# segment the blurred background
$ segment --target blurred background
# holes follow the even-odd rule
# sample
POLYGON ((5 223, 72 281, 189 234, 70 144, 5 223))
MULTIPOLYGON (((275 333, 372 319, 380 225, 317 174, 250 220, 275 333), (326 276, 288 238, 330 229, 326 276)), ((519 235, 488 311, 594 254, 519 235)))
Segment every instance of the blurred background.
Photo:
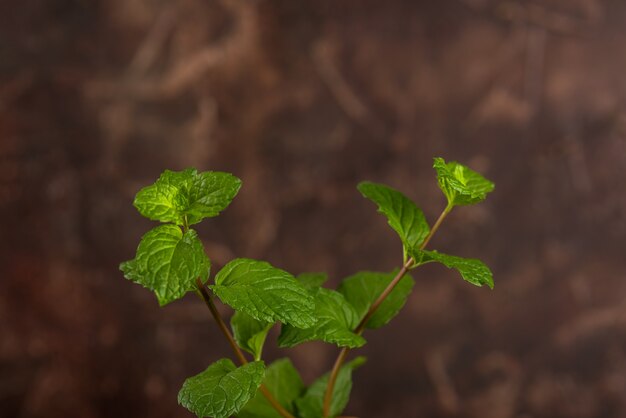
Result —
MULTIPOLYGON (((463 162, 496 182, 496 191, 480 206, 455 209, 431 244, 434 249, 484 260, 494 271, 496 290, 473 287, 442 266, 429 265, 413 272, 417 283, 406 307, 389 327, 365 333, 369 342, 361 351, 370 361, 355 373, 353 396, 345 414, 360 417, 472 417, 491 418, 626 417, 626 192, 626 2, 619 0, 392 0, 178 0, 27 0, 0 4, 0 417, 191 417, 175 400, 183 379, 230 353, 201 300, 191 295, 160 310, 153 294, 124 279, 117 264, 132 257, 140 237, 155 224, 140 217, 131 204, 135 193, 166 169, 228 170, 243 179, 243 189, 224 215, 204 222, 198 229, 216 269, 235 257, 261 258, 291 272, 328 271, 333 285, 357 270, 392 270, 401 264, 401 246, 385 221, 354 188, 360 180, 382 181, 410 195, 433 222, 445 204, 431 167, 433 155, 463 162)), ((338 349, 314 342, 285 353, 271 341, 266 355, 269 360, 290 354, 308 383, 331 367, 338 349)))

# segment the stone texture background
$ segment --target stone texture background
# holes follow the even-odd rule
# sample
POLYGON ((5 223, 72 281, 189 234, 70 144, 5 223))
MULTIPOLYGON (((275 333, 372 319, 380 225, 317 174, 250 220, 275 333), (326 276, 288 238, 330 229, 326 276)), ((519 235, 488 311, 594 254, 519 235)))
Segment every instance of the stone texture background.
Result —
MULTIPOLYGON (((485 204, 453 212, 432 245, 449 253, 482 258, 493 268, 497 290, 473 288, 446 269, 430 265, 414 272, 417 284, 406 308, 390 327, 366 334, 368 363, 355 374, 354 396, 345 414, 363 417, 470 417, 493 418, 626 417, 626 193, 626 3, 620 0, 455 0, 435 1, 317 0, 32 0, 0 4, 0 417, 189 417, 175 402, 183 377, 196 373, 228 351, 201 302, 192 296, 160 310, 153 295, 123 279, 116 266, 133 255, 139 238, 152 224, 138 216, 131 204, 135 192, 165 169, 197 168, 231 171, 244 180, 243 190, 223 216, 204 223, 199 230, 216 268, 236 256, 262 258, 292 272, 328 270, 334 283, 357 270, 391 270, 399 265, 399 244, 385 222, 354 188, 364 178, 389 183, 418 201, 432 223, 444 204, 430 167, 435 154, 467 163, 495 181, 498 187, 485 204)), ((330 367, 338 350, 322 344, 306 344, 291 353, 308 383, 330 367)), ((285 355, 270 342, 268 359, 285 355)))

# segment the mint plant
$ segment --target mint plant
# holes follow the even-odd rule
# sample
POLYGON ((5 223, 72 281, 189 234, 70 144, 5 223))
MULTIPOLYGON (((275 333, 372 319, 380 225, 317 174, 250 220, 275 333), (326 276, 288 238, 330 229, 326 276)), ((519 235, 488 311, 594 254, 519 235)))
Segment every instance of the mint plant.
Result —
POLYGON ((305 273, 295 276, 264 261, 242 258, 231 260, 210 280, 210 261, 196 232, 190 227, 225 210, 241 188, 241 181, 227 172, 199 172, 193 168, 178 172, 166 170, 154 184, 139 191, 133 203, 142 216, 162 223, 146 233, 140 241, 135 258, 119 265, 126 278, 153 291, 160 305, 164 306, 194 291, 205 303, 230 346, 239 365, 227 358, 220 359, 184 382, 178 396, 178 403, 199 417, 225 418, 234 415, 240 418, 327 418, 339 416, 347 405, 352 385, 352 372, 366 362, 362 356, 346 363, 349 352, 366 344, 363 331, 383 327, 399 313, 412 290, 415 281, 407 272, 427 263, 436 262, 458 271, 463 279, 474 285, 493 287, 492 273, 482 261, 449 255, 425 248, 453 207, 481 202, 494 188, 494 184, 464 165, 435 158, 434 163, 439 187, 447 199, 446 206, 432 228, 417 205, 400 192, 385 185, 369 182, 359 183, 358 189, 364 197, 373 201, 403 244, 403 265, 392 272, 362 271, 344 279, 336 290, 324 287, 327 277, 325 273, 305 273), (288 358, 280 359, 267 366, 262 359, 263 347, 270 329, 279 323, 281 328, 278 345, 287 349, 308 341, 320 340, 341 348, 332 369, 307 387, 288 358), (215 306, 214 297, 234 309, 229 328, 215 306))

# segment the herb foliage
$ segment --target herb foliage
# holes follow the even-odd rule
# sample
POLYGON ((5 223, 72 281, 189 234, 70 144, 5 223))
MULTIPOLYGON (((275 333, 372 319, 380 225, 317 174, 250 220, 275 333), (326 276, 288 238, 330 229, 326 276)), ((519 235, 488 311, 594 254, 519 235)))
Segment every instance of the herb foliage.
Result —
POLYGON ((343 280, 336 290, 324 287, 327 277, 324 273, 305 273, 295 276, 264 261, 240 258, 231 261, 210 279, 211 263, 195 230, 190 227, 207 218, 214 217, 227 208, 241 187, 241 180, 228 173, 189 169, 177 172, 166 170, 155 183, 140 190, 133 203, 142 216, 162 223, 146 233, 141 239, 134 259, 121 263, 120 268, 127 279, 152 290, 161 306, 168 304, 193 291, 202 297, 213 315, 221 331, 231 344, 240 366, 227 359, 221 359, 208 366, 206 370, 186 380, 179 393, 178 402, 198 417, 281 418, 328 418, 340 415, 348 403, 352 382, 352 373, 366 361, 362 356, 346 363, 348 352, 367 343, 362 334, 365 329, 376 329, 388 324, 402 309, 413 288, 414 280, 408 272, 423 264, 435 262, 458 271, 463 280, 477 286, 494 287, 492 272, 480 260, 449 255, 425 248, 445 218, 454 207, 482 202, 495 185, 480 174, 461 164, 434 158, 438 184, 448 203, 432 227, 420 208, 401 192, 383 184, 362 181, 357 187, 364 197, 372 201, 398 236, 403 246, 403 264, 401 268, 388 272, 361 271, 343 280), (289 358, 277 360, 267 367, 262 359, 263 347, 270 330, 275 324, 281 327, 278 343, 280 347, 292 347, 305 342, 317 340, 338 346, 341 350, 332 370, 307 387, 289 358), (229 330, 214 304, 214 296, 233 309, 229 330), (244 351, 252 356, 251 362, 245 357, 244 351))

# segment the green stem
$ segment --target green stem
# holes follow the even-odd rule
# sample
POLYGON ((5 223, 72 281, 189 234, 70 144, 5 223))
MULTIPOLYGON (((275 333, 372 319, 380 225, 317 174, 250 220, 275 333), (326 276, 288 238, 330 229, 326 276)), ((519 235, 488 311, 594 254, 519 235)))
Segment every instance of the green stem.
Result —
MULTIPOLYGON (((413 265, 415 261, 411 256, 404 264, 402 268, 371 306, 366 314, 356 327, 354 331, 358 336, 363 332, 367 323, 383 302, 393 290, 407 272, 413 265)), ((348 347, 343 347, 340 352, 333 366, 328 382, 324 397, 323 406, 323 417, 328 418, 330 415, 330 409, 332 401, 333 390, 340 370, 350 350, 348 347)), ((437 231, 445 218, 449 214, 453 207, 450 203, 442 212, 419 248, 421 250, 423 250, 437 231)))
MULTIPOLYGON (((356 327, 354 333, 360 335, 363 331, 368 321, 369 321, 380 305, 397 284, 404 276, 414 262, 413 258, 409 258, 402 268, 390 283, 372 305, 366 314, 356 327)), ((340 370, 350 350, 348 347, 343 347, 336 360, 331 371, 324 397, 323 408, 324 418, 329 417, 333 391, 340 370)))
MULTIPOLYGON (((248 362, 242 351, 234 339, 234 338, 216 307, 209 293, 201 280, 197 277, 196 282, 200 296, 204 301, 207 306, 221 331, 228 341, 237 358, 242 365, 248 364, 248 362)), ((283 407, 272 395, 265 385, 261 384, 260 389, 262 393, 277 412, 284 418, 296 418, 283 407)))

